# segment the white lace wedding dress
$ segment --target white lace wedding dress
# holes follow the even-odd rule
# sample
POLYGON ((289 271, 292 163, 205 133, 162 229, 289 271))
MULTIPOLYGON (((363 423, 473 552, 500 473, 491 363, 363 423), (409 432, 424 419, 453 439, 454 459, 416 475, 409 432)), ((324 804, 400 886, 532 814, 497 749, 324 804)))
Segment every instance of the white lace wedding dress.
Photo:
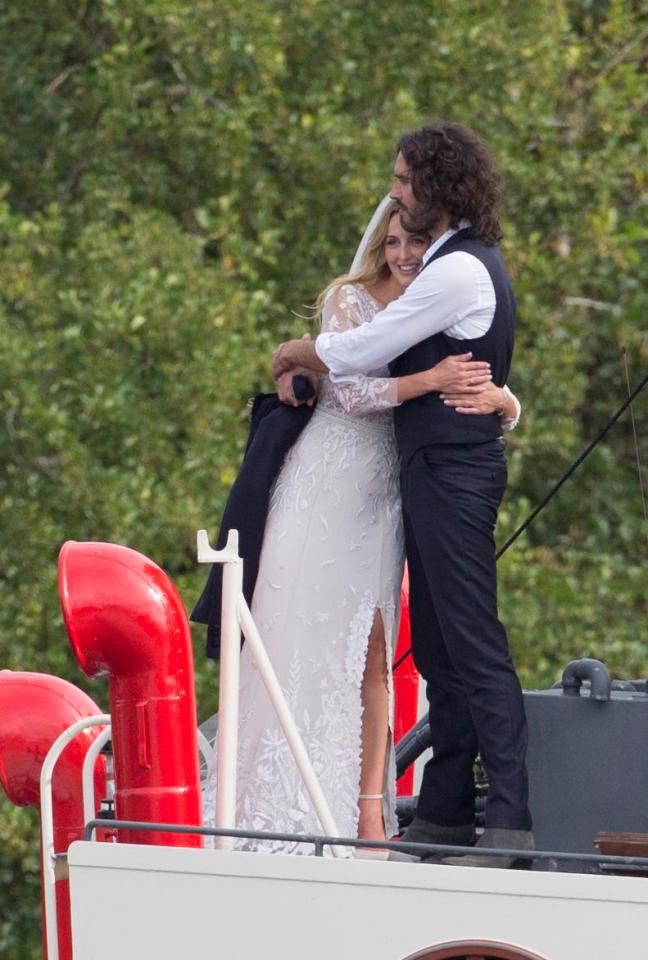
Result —
MULTIPOLYGON (((396 452, 391 411, 396 402, 396 387, 383 370, 370 377, 355 377, 351 383, 335 384, 323 377, 315 413, 286 458, 272 494, 252 611, 341 836, 357 837, 362 715, 361 690, 369 636, 377 610, 384 621, 388 667, 390 718, 393 710, 391 662, 403 565, 403 541, 396 452)), ((241 669, 237 825, 240 829, 298 833, 323 832, 247 647, 243 646, 241 669)), ((371 320, 380 307, 361 285, 342 285, 330 294, 324 308, 323 329, 339 331, 371 320)), ((396 832, 394 754, 390 743, 384 786, 384 818, 387 837, 396 832)), ((250 841, 237 842, 239 848, 312 854, 312 846, 250 841)), ((216 784, 212 778, 205 790, 205 823, 213 822, 216 784)))

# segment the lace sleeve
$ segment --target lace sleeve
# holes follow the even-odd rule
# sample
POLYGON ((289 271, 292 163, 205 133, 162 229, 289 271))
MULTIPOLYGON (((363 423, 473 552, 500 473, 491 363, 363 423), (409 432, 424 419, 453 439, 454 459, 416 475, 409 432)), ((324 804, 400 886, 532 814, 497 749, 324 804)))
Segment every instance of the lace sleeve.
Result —
MULTIPOLYGON (((349 414, 364 414, 388 409, 398 405, 397 394, 397 380, 393 378, 357 374, 332 381, 330 377, 326 378, 326 393, 349 414)), ((322 314, 322 332, 338 333, 359 326, 363 323, 370 321, 377 308, 369 296, 350 283, 336 287, 327 295, 322 314)))

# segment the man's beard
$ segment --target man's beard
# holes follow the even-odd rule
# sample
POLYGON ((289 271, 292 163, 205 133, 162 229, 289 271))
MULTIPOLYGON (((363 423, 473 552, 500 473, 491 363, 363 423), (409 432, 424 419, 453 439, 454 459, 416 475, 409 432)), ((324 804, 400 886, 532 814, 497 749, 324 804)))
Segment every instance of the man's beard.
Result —
POLYGON ((410 233, 423 233, 428 232, 434 236, 438 235, 446 221, 446 213, 440 208, 436 206, 418 206, 414 211, 410 211, 401 205, 400 217, 403 228, 410 233))

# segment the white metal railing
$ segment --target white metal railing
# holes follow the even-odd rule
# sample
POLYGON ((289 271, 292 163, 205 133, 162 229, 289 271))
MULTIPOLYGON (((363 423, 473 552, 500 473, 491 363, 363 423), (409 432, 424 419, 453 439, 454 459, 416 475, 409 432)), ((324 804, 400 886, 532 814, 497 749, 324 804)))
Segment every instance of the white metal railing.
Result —
MULTIPOLYGON (((83 816, 85 825, 96 817, 97 802, 94 786, 94 769, 97 758, 104 746, 111 738, 111 727, 109 723, 102 732, 98 735, 89 748, 83 763, 82 774, 83 816)), ((209 779, 213 768, 214 758, 214 750, 203 732, 199 728, 197 732, 199 752, 204 760, 206 771, 205 778, 209 779)))
POLYGON ((94 785, 94 769, 97 758, 102 749, 111 737, 111 726, 109 722, 104 730, 98 735, 89 748, 84 759, 82 774, 83 818, 85 824, 95 819, 97 809, 94 785))
POLYGON ((58 930, 56 900, 56 888, 53 810, 52 783, 54 767, 65 747, 82 731, 91 727, 110 724, 110 715, 96 715, 80 719, 59 735, 52 745, 46 756, 41 769, 40 784, 43 889, 47 950, 48 960, 59 960, 58 930))
MULTIPOLYGON (((249 645, 251 653, 325 834, 334 837, 339 834, 328 803, 315 774, 309 757, 243 593, 243 562, 238 552, 238 531, 230 530, 224 549, 217 551, 211 548, 206 530, 199 530, 197 534, 198 562, 203 563, 223 563, 218 747, 216 756, 217 778, 215 826, 219 829, 236 829, 236 797, 241 631, 249 645)), ((217 849, 231 849, 234 843, 233 838, 217 837, 216 842, 217 849)), ((341 857, 349 855, 342 848, 332 847, 334 855, 341 857)))
POLYGON ((215 751, 207 738, 199 727, 197 731, 199 753, 201 754, 204 761, 206 770, 205 777, 205 782, 209 781, 212 772, 215 756, 215 751))
MULTIPOLYGON (((55 740, 47 754, 41 769, 40 782, 43 877, 43 889, 48 960, 59 960, 58 939, 58 922, 56 906, 56 852, 54 848, 54 826, 52 789, 53 775, 56 764, 66 746, 82 731, 91 727, 103 725, 103 729, 89 746, 82 766, 82 788, 83 820, 85 824, 95 819, 97 806, 94 784, 94 770, 97 759, 103 747, 111 739, 111 717, 107 713, 80 719, 67 729, 55 740)), ((209 777, 213 767, 214 752, 203 732, 197 730, 199 750, 204 759, 209 777)))

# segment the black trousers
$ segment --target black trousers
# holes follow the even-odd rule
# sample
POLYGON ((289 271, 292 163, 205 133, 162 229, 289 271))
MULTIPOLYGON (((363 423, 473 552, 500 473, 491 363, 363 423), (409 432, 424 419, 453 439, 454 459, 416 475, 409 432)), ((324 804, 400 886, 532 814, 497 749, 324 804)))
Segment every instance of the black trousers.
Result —
POLYGON ((486 826, 531 829, 526 768, 527 730, 520 685, 510 654, 505 630, 498 618, 494 531, 498 508, 506 485, 507 469, 501 440, 471 445, 437 445, 420 448, 402 468, 401 480, 410 586, 410 609, 413 653, 416 666, 426 682, 434 756, 425 765, 417 815, 429 821, 446 825, 469 824, 474 820, 473 762, 479 753, 489 778, 486 826))

